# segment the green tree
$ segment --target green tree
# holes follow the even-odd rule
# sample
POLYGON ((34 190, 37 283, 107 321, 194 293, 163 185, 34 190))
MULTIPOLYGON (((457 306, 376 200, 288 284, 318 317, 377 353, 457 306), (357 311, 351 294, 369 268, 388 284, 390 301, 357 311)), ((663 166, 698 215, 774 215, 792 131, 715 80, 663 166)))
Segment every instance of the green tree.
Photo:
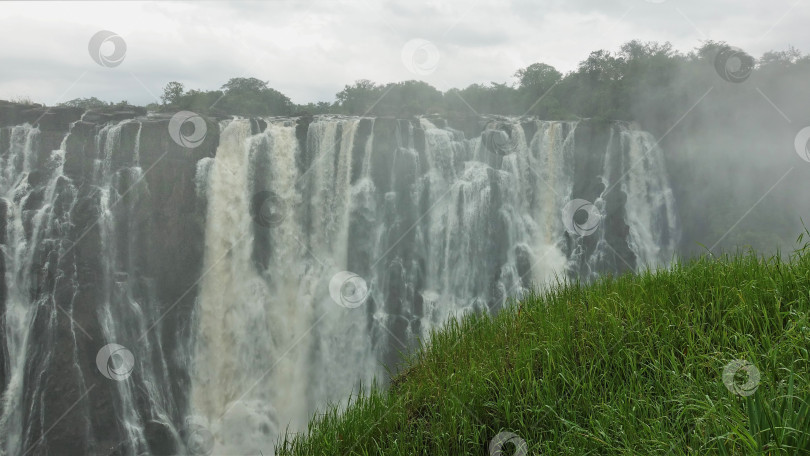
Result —
POLYGON ((262 81, 256 78, 250 77, 252 78, 232 78, 221 87, 223 89, 227 92, 232 94, 241 93, 260 93, 268 88, 268 82, 262 81))
POLYGON ((379 86, 371 81, 366 79, 355 81, 354 85, 346 85, 343 90, 336 94, 337 101, 341 112, 348 114, 361 115, 368 113, 373 106, 379 99, 383 92, 383 87, 379 86))
POLYGON ((290 99, 280 92, 269 87, 267 82, 252 78, 233 78, 223 85, 224 93, 221 100, 217 103, 217 107, 228 113, 247 116, 270 115, 288 115, 292 113, 294 106, 290 99))
POLYGON ((535 63, 525 68, 518 70, 514 76, 519 80, 519 88, 523 90, 532 90, 536 92, 544 92, 561 80, 562 74, 552 66, 544 63, 535 63))
POLYGON ((211 91, 201 91, 192 89, 186 93, 174 104, 177 109, 187 110, 199 113, 209 113, 216 110, 215 105, 219 99, 223 96, 223 92, 219 90, 211 91))
POLYGON ((163 90, 163 94, 160 98, 164 105, 175 105, 180 99, 183 95, 185 89, 183 84, 179 82, 175 81, 171 81, 165 86, 163 90))
POLYGON ((518 91, 521 101, 519 104, 519 109, 528 114, 533 114, 542 116, 552 110, 557 108, 557 101, 555 96, 549 91, 562 80, 562 74, 552 66, 544 63, 535 63, 525 68, 518 70, 514 75, 518 80, 518 91))
POLYGON ((422 81, 411 80, 402 82, 388 84, 380 91, 377 105, 373 108, 372 112, 378 115, 402 116, 404 117, 441 111, 443 110, 441 106, 443 100, 442 93, 434 87, 422 81))
POLYGON ((88 98, 78 98, 67 101, 59 104, 61 106, 77 107, 85 109, 99 108, 108 106, 109 104, 102 101, 95 97, 88 98))
POLYGON ((801 60, 803 56, 802 53, 795 48, 791 46, 785 51, 770 51, 763 54, 758 63, 760 67, 777 66, 785 68, 790 66, 801 60))
POLYGON ((446 92, 444 97, 447 111, 467 115, 478 113, 483 114, 519 115, 524 113, 523 103, 519 101, 520 94, 515 88, 505 83, 492 82, 488 84, 473 84, 463 89, 451 89, 446 92))

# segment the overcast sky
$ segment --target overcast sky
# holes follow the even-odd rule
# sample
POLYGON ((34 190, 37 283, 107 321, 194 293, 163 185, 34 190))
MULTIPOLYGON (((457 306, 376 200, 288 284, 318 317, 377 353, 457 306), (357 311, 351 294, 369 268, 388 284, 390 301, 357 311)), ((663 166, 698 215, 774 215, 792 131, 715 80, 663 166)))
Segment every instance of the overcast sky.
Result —
MULTIPOLYGON (((669 41, 679 50, 688 51, 707 39, 726 41, 758 57, 767 50, 784 50, 791 45, 810 54, 810 0, 515 0, 509 1, 457 0, 356 0, 352 1, 270 1, 250 3, 178 2, 0 3, 0 99, 26 97, 50 105, 73 98, 94 96, 109 101, 126 100, 137 105, 153 102, 168 81, 181 81, 187 88, 216 89, 231 77, 250 76, 265 80, 297 103, 334 100, 334 94, 353 81, 364 78, 383 83, 419 78, 442 90, 477 83, 512 82, 514 71, 535 62, 545 62, 566 73, 595 49, 616 50, 626 40, 669 41), (95 62, 87 49, 92 36, 103 29, 119 35, 126 45, 126 53, 119 65, 106 67, 95 62)), ((104 42, 100 55, 111 55, 116 48, 113 41, 104 42)))

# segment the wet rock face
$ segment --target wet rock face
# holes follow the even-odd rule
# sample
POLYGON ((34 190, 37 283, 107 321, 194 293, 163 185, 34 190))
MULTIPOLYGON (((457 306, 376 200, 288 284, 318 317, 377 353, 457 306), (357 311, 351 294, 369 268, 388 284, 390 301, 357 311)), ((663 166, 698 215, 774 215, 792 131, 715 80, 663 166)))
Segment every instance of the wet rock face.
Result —
POLYGON ((213 157, 219 137, 216 125, 209 122, 205 140, 193 150, 179 146, 168 135, 169 118, 146 119, 142 108, 130 107, 88 111, 72 108, 29 106, 0 102, 0 157, 6 178, 0 186, 0 244, 7 254, 0 258, 0 270, 7 279, 0 282, 0 314, 21 312, 30 318, 30 325, 0 324, 0 391, 14 396, 18 411, 0 410, 7 423, 0 422, 0 453, 77 455, 98 454, 176 454, 178 444, 172 423, 182 422, 186 407, 187 377, 184 349, 188 344, 190 316, 202 263, 205 203, 197 197, 195 186, 196 163, 203 157, 213 157), (136 364, 124 383, 103 376, 96 359, 101 347, 116 342, 132 352, 136 364), (121 420, 122 416, 148 424, 133 436, 121 420), (22 387, 14 389, 10 375, 22 376, 22 387), (7 339, 25 341, 24 346, 8 346, 7 339), (9 220, 21 220, 22 230, 14 228, 9 220), (22 367, 11 365, 22 357, 22 367))
MULTIPOLYGON (((606 161, 612 151, 620 153, 622 149, 614 123, 601 121, 580 122, 576 129, 575 145, 574 186, 572 197, 594 202, 604 194, 604 208, 601 222, 604 226, 605 240, 611 247, 610 251, 593 264, 601 271, 614 271, 618 273, 634 269, 636 265, 636 258, 628 243, 629 228, 625 221, 625 210, 626 196, 620 187, 606 193, 606 187, 597 176, 608 174, 620 177, 624 171, 621 155, 614 155, 614 159, 609 164, 609 169, 605 169, 606 161)), ((594 254, 599 237, 595 236, 582 237, 583 256, 574 273, 580 276, 588 276, 587 264, 594 254)), ((569 238, 569 249, 573 245, 569 238)))
MULTIPOLYGON (((208 191, 198 173, 215 154, 220 141, 218 124, 205 118, 205 137, 194 147, 182 147, 170 132, 171 114, 147 116, 143 108, 123 107, 85 111, 72 108, 29 106, 0 102, 0 246, 6 254, 0 258, 0 314, 13 316, 0 324, 0 391, 10 398, 8 410, 0 410, 0 454, 67 455, 184 454, 182 426, 189 412, 194 308, 202 280, 208 191), (98 358, 107 344, 116 344, 118 355, 98 358)), ((296 241, 272 235, 272 230, 254 231, 251 261, 258 270, 265 270, 281 247, 314 238, 334 240, 330 232, 319 233, 318 217, 336 209, 346 214, 346 269, 366 278, 378 277, 367 308, 377 308, 393 319, 376 347, 381 360, 394 366, 402 347, 391 342, 420 334, 429 303, 423 294, 431 280, 445 288, 435 296, 480 296, 477 310, 498 309, 511 289, 531 286, 534 270, 547 251, 535 249, 533 217, 541 214, 554 234, 544 241, 566 258, 569 276, 592 277, 596 272, 634 269, 638 261, 631 247, 627 213, 628 196, 620 186, 609 192, 602 178, 615 183, 632 162, 622 138, 627 129, 608 122, 550 122, 475 116, 424 119, 367 118, 348 120, 295 118, 293 160, 278 161, 281 151, 264 144, 263 154, 251 154, 252 181, 232 184, 249 192, 270 187, 273 167, 284 162, 303 176, 318 162, 338 168, 340 152, 348 154, 340 173, 324 174, 354 200, 344 207, 320 206, 322 183, 309 178, 296 183, 301 202, 295 207, 296 241), (598 203, 602 226, 596 235, 563 232, 555 194, 560 198, 598 203), (430 276, 432 264, 453 266, 432 269, 447 276, 440 281, 430 276), (447 181, 457 186, 453 193, 438 190, 447 181), (367 188, 367 193, 349 194, 352 186, 367 188), (384 233, 380 245, 368 242, 384 233)), ((250 119, 251 135, 275 131, 271 120, 250 119)), ((373 313, 367 314, 367 328, 373 327, 373 313)))
MULTIPOLYGON (((5 279, 0 282, 0 317, 0 341, 5 341, 5 317, 6 308, 5 304, 7 293, 5 279)), ((0 392, 3 391, 8 382, 6 365, 8 358, 6 343, 0 342, 0 392)), ((5 233, 6 233, 8 202, 4 199, 0 199, 0 244, 6 244, 5 233)), ((0 277, 5 277, 6 269, 6 260, 4 255, 0 255, 0 277)), ((2 413, 2 405, 0 405, 0 413, 2 413)), ((3 136, 0 136, 1 141, 3 136)))
POLYGON ((66 132, 72 122, 79 120, 84 114, 84 120, 91 123, 102 124, 106 122, 118 121, 146 115, 146 108, 134 106, 114 106, 89 110, 76 107, 56 106, 48 107, 36 104, 27 105, 0 100, 0 127, 19 125, 26 123, 37 126, 43 131, 66 132))
POLYGON ((79 119, 84 110, 80 108, 64 107, 47 107, 40 105, 26 105, 0 100, 0 127, 19 125, 26 123, 34 125, 38 124, 42 130, 59 131, 67 131, 70 123, 79 119))

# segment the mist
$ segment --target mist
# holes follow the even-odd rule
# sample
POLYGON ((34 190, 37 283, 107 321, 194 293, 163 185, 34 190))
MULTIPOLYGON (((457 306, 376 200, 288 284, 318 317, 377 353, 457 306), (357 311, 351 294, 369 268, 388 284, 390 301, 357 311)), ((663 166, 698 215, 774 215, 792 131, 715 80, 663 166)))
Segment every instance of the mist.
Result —
MULTIPOLYGON (((312 454, 325 441, 319 452, 363 452, 389 437, 368 436, 389 413, 406 423, 393 425, 385 451, 431 454, 431 450, 501 454, 499 445, 538 449, 542 438, 572 448, 556 428, 554 401, 522 408, 544 413, 534 436, 512 412, 511 394, 528 386, 493 387, 516 371, 546 386, 561 377, 534 368, 566 343, 621 332, 620 341, 575 347, 571 369, 618 361, 617 352, 643 355, 623 339, 679 318, 708 332, 716 316, 733 314, 721 302, 690 310, 671 289, 689 285, 684 296, 715 296, 699 287, 731 258, 747 258, 752 284, 770 272, 750 265, 797 268, 803 265, 810 212, 810 40, 805 30, 810 8, 797 2, 774 5, 630 0, 604 1, 545 2, 319 2, 9 3, 0 19, 0 60, 0 313, 0 455, 312 454), (464 374, 479 414, 427 413, 452 401, 420 374, 436 368, 442 382, 464 374), (499 354, 463 350, 476 344, 516 347, 527 340, 534 344, 502 366, 464 373, 463 369, 499 354), (685 270, 686 284, 668 276, 685 270)), ((764 368, 766 384, 786 385, 784 365, 766 367, 765 355, 728 341, 756 339, 734 334, 689 359, 692 348, 672 339, 672 362, 684 371, 721 360, 715 351, 747 353, 764 368)), ((804 335, 807 314, 779 307, 805 303, 802 284, 779 271, 779 280, 791 282, 777 311, 806 320, 762 326, 804 335)), ((716 401, 718 384, 737 396, 724 371, 689 390, 716 401)), ((774 278, 754 297, 772 306, 774 278)), ((622 367, 617 388, 643 377, 622 367)), ((608 410, 622 409, 588 397, 574 402, 608 410)), ((627 454, 633 439, 621 435, 614 454, 627 454)), ((691 427, 678 444, 709 438, 691 427)), ((754 371, 736 356, 727 366, 754 371)), ((743 400, 724 405, 741 417, 743 400)))

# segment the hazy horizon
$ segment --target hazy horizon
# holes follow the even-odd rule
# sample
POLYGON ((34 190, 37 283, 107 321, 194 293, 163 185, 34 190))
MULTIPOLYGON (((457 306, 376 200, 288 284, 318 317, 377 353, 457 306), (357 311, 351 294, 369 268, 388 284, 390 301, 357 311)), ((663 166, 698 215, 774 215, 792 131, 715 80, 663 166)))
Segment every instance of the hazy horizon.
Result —
POLYGON ((757 57, 770 50, 783 51, 792 46, 804 52, 810 52, 810 35, 802 32, 810 13, 797 2, 722 2, 627 0, 607 5, 597 1, 580 0, 573 2, 555 1, 541 8, 523 0, 503 5, 496 2, 341 2, 268 2, 76 3, 4 2, 4 16, 0 21, 4 42, 16 44, 0 48, 0 57, 6 68, 0 78, 0 100, 24 97, 49 106, 71 99, 92 97, 113 102, 125 100, 142 106, 156 101, 167 81, 180 81, 189 89, 216 90, 231 77, 256 77, 290 97, 294 103, 333 101, 338 90, 360 78, 382 83, 419 79, 443 91, 475 84, 513 82, 516 70, 537 62, 547 63, 563 73, 571 71, 594 50, 617 51, 620 45, 630 40, 668 42, 685 54, 707 40, 724 41, 757 57), (125 58, 114 68, 105 68, 88 59, 88 40, 101 29, 120 35, 126 44, 125 58), (426 50, 435 58, 429 71, 409 68, 402 55, 426 50))

